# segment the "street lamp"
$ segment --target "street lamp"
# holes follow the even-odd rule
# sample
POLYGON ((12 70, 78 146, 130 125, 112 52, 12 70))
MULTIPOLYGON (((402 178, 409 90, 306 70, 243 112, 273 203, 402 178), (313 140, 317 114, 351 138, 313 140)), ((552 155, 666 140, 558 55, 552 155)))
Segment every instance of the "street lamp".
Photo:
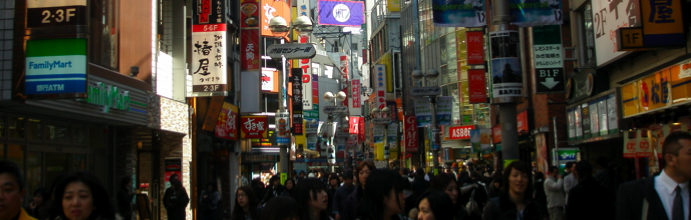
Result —
MULTIPOLYGON (((293 27, 289 26, 286 20, 280 16, 276 16, 270 20, 269 25, 270 31, 275 35, 280 37, 284 37, 288 35, 293 28, 300 34, 308 35, 312 33, 312 24, 311 19, 306 16, 299 16, 293 23, 293 27)), ((286 68, 286 58, 282 55, 281 64, 282 62, 282 73, 280 77, 278 77, 279 85, 278 97, 281 104, 279 104, 279 112, 285 112, 286 104, 284 95, 286 84, 285 86, 286 68)), ((280 173, 287 173, 288 169, 288 161, 289 159, 287 150, 287 146, 280 147, 281 166, 280 173)))
MULTIPOLYGON (((427 71, 423 74, 423 72, 419 70, 414 70, 410 76, 416 81, 427 80, 423 81, 423 87, 418 87, 414 88, 411 92, 413 96, 424 97, 428 97, 430 101, 431 105, 431 113, 430 128, 433 134, 432 144, 441 144, 436 142, 438 141, 439 130, 436 123, 436 98, 439 94, 441 90, 439 86, 426 86, 425 81, 433 81, 437 79, 440 74, 436 69, 432 68, 427 71)), ((439 165, 439 149, 433 149, 432 152, 434 160, 433 163, 434 168, 437 168, 439 165)))
MULTIPOLYGON (((342 91, 337 92, 335 95, 332 91, 328 91, 323 94, 324 100, 328 103, 333 103, 333 106, 326 106, 324 109, 324 113, 328 114, 329 120, 326 122, 333 126, 333 122, 338 119, 341 114, 347 114, 347 107, 344 112, 343 109, 333 108, 340 106, 347 97, 346 93, 342 91)), ((337 130, 342 129, 350 127, 344 123, 348 123, 348 117, 347 116, 343 117, 340 117, 342 121, 338 123, 337 130)), ((331 145, 329 147, 336 153, 336 148, 335 141, 337 140, 334 133, 330 141, 331 145)), ((332 158, 326 157, 330 160, 332 158)))

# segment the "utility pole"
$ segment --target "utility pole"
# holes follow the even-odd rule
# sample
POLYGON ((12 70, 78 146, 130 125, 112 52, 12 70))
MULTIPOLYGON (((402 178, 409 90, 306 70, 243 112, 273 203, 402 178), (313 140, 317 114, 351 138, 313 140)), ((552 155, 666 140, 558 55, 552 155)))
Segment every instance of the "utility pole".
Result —
MULTIPOLYGON (((502 136, 502 148, 503 166, 506 167, 510 163, 519 159, 518 136, 516 110, 517 103, 522 102, 523 94, 524 90, 522 88, 520 95, 496 97, 496 91, 493 102, 499 105, 502 136)), ((493 2, 493 26, 494 30, 492 33, 506 32, 510 33, 514 31, 517 35, 517 27, 510 24, 511 21, 509 0, 498 0, 493 2)), ((514 45, 509 44, 508 46, 491 45, 491 47, 498 47, 500 50, 494 50, 502 54, 509 54, 509 48, 513 46, 520 47, 520 41, 514 45)), ((503 69, 503 66, 491 66, 493 73, 496 67, 498 69, 503 69)), ((494 87, 496 82, 492 82, 494 87)), ((492 34, 490 34, 490 38, 492 38, 492 34)))

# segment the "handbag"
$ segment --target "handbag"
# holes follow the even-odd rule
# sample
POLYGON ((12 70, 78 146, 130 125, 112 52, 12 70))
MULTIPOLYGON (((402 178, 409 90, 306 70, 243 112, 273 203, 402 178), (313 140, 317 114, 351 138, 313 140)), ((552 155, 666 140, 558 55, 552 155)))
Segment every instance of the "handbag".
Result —
POLYGON ((472 193, 471 191, 471 196, 468 203, 466 205, 467 212, 472 216, 480 216, 482 213, 480 208, 478 204, 474 198, 475 193, 475 189, 473 189, 472 193))

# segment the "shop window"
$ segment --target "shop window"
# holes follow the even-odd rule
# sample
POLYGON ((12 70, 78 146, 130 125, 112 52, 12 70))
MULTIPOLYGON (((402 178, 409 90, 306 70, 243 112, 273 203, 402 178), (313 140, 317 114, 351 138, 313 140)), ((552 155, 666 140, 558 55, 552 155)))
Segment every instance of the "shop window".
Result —
POLYGON ((51 182, 53 181, 60 175, 67 172, 68 161, 67 154, 63 153, 52 153, 45 152, 45 171, 44 173, 46 181, 51 182))
POLYGON ((579 67, 586 67, 589 65, 593 65, 596 63, 595 42, 595 35, 593 23, 593 14, 591 4, 590 2, 584 5, 582 10, 578 11, 579 33, 579 44, 578 49, 580 58, 579 63, 579 67))
POLYGON ((86 142, 86 127, 82 125, 77 125, 79 126, 74 126, 74 143, 77 145, 84 145, 86 142))
POLYGON ((42 120, 33 118, 29 118, 28 121, 27 132, 27 136, 29 140, 33 140, 42 141, 43 139, 42 124, 42 120))
POLYGON ((19 145, 9 144, 7 148, 7 155, 6 159, 15 163, 21 168, 23 169, 24 167, 24 152, 25 146, 23 145, 19 145))
POLYGON ((60 143, 72 144, 72 132, 70 128, 69 124, 53 122, 49 122, 46 127, 46 134, 48 141, 60 143))
POLYGON ((279 109, 279 105, 278 94, 264 94, 265 108, 266 111, 269 112, 275 112, 279 109))
POLYGON ((9 137, 14 138, 21 138, 21 139, 25 138, 25 118, 21 116, 10 116, 9 122, 8 125, 9 129, 8 134, 9 132, 9 137))
POLYGON ((27 191, 28 196, 33 197, 32 193, 43 185, 42 178, 42 171, 43 155, 41 152, 29 151, 27 154, 27 160, 25 176, 26 176, 27 191))
POLYGON ((90 32, 89 38, 90 59, 89 61, 114 70, 118 70, 119 44, 119 9, 118 5, 119 1, 111 0, 94 0, 89 3, 91 11, 90 16, 89 30, 90 32))

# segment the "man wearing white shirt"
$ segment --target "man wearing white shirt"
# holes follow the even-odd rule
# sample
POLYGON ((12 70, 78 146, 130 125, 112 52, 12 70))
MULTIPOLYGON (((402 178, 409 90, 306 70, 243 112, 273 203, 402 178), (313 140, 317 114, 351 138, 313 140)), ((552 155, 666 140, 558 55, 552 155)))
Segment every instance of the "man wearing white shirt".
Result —
MULTIPOLYGON (((574 169, 575 171, 576 163, 574 162, 569 162, 566 164, 569 169, 571 174, 570 174, 563 178, 564 180, 564 191, 566 195, 566 197, 565 201, 568 201, 568 194, 570 190, 571 189, 577 185, 579 181, 578 180, 573 173, 574 169)), ((565 203, 568 204, 568 203, 569 202, 565 203)))
POLYGON ((626 183, 621 186, 618 193, 616 209, 616 220, 660 219, 671 220, 689 220, 689 210, 691 206, 689 202, 689 180, 691 180, 691 135, 687 132, 672 132, 665 140, 663 146, 663 155, 666 165, 663 170, 658 176, 626 183))

